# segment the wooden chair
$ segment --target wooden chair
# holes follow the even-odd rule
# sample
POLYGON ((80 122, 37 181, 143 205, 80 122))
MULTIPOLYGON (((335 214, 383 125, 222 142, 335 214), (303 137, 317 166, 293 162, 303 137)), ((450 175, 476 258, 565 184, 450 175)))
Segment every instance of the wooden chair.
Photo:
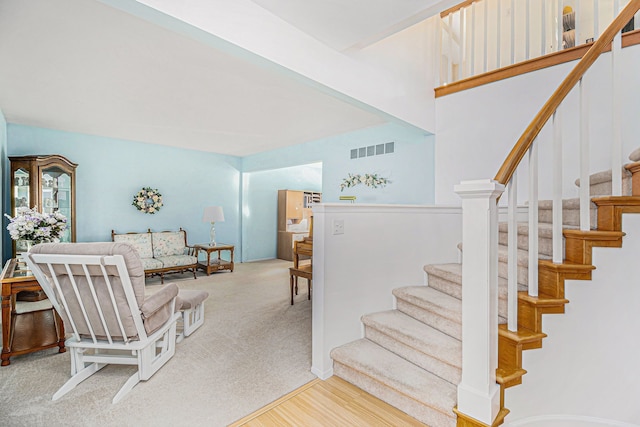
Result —
POLYGON ((313 215, 310 218, 310 223, 309 236, 304 238, 303 240, 294 242, 294 254, 293 267, 289 269, 290 273, 291 305, 294 305, 294 293, 298 295, 298 278, 301 277, 307 279, 308 289, 308 299, 311 300, 312 280, 312 264, 300 264, 300 255, 306 255, 312 258, 313 252, 313 215))
POLYGON ((291 305, 294 305, 294 291, 296 296, 298 293, 298 278, 301 277, 307 279, 308 289, 308 299, 311 300, 312 280, 312 264, 299 265, 298 268, 293 267, 289 268, 290 276, 291 305))
POLYGON ((116 403, 140 381, 146 381, 175 354, 177 323, 182 314, 176 311, 177 286, 173 284, 166 285, 151 296, 145 297, 145 273, 139 257, 132 246, 122 243, 78 243, 70 244, 48 243, 34 246, 24 258, 56 310, 62 317, 67 329, 72 331, 72 336, 65 343, 71 354, 71 377, 53 396, 52 400, 57 400, 83 381, 109 364, 125 364, 137 366, 137 370, 126 382, 114 397, 112 402, 116 403))

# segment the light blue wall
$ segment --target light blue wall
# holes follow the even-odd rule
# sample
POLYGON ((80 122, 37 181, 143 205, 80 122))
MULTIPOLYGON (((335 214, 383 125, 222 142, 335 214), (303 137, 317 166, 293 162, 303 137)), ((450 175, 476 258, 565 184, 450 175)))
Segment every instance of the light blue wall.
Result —
MULTIPOLYGON (((1 109, 0 111, 0 178, 3 182, 7 182, 8 176, 9 165, 7 157, 7 122, 1 109)), ((8 234, 3 231, 0 235, 0 259, 4 260, 4 245, 5 239, 9 240, 8 234)), ((4 186, 0 184, 0 201, 4 201, 4 186)), ((0 223, 4 229, 8 222, 4 217, 0 223)), ((3 206, 2 211, 3 213, 11 209, 3 206)), ((10 245, 10 241, 6 244, 10 245)))
MULTIPOLYGON (((434 137, 412 128, 389 124, 242 158, 122 140, 12 124, 7 125, 3 118, 0 122, 0 138, 4 138, 7 155, 60 154, 79 164, 77 172, 77 241, 109 241, 111 228, 119 232, 186 228, 191 243, 208 241, 209 225, 201 222, 203 207, 211 205, 222 205, 225 213, 225 222, 215 224, 218 241, 236 245, 236 259, 246 261, 276 257, 277 234, 277 189, 292 189, 322 191, 324 202, 337 202, 341 194, 357 196, 357 203, 428 204, 434 201, 434 137), (143 186, 158 188, 166 204, 157 215, 140 214, 131 204, 133 196, 143 186), (362 185, 340 192, 339 185, 348 173, 376 173, 391 180, 391 184, 382 189, 370 189, 362 185), (350 160, 350 149, 394 141, 395 153, 350 160), (241 203, 246 216, 240 216, 241 203), (2 137, 2 127, 6 128, 6 136, 2 137), (308 166, 315 163, 323 166, 308 166)), ((10 241, 3 242, 4 254, 11 254, 10 241)), ((4 199, 4 212, 8 212, 8 194, 4 199)), ((4 182, 10 182, 5 169, 4 182)))
POLYGON ((314 141, 242 158, 244 172, 274 169, 317 162, 322 162, 323 166, 322 190, 324 202, 339 202, 339 195, 356 195, 358 203, 411 204, 430 204, 434 202, 434 137, 416 129, 390 123, 384 125, 357 131, 338 136, 314 141), (376 173, 393 181, 385 189, 371 189, 362 185, 347 189, 341 194, 339 186, 348 173, 376 173), (385 143, 395 141, 395 153, 350 160, 350 149, 385 143))
POLYGON ((187 230, 189 243, 207 242, 209 238, 209 224, 201 222, 204 206, 217 205, 223 206, 226 221, 215 224, 218 240, 237 245, 238 257, 241 253, 240 228, 240 158, 163 146, 19 125, 8 124, 8 155, 13 156, 35 154, 59 154, 78 164, 76 180, 77 241, 109 241, 112 228, 119 232, 154 230, 175 230, 181 227, 187 230), (134 193, 147 186, 158 189, 163 197, 164 205, 159 213, 153 215, 143 214, 131 205, 134 193))
POLYGON ((275 258, 277 254, 277 198, 278 190, 284 189, 322 192, 322 163, 297 166, 272 170, 243 173, 243 229, 242 233, 243 245, 243 261, 250 261, 275 258))

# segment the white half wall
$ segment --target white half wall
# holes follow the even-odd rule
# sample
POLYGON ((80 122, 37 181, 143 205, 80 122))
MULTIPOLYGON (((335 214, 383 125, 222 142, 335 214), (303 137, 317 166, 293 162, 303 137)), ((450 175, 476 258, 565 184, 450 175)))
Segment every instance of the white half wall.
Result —
POLYGON ((461 209, 459 207, 346 204, 321 204, 314 207, 314 234, 312 320, 312 372, 321 378, 328 378, 332 373, 332 361, 329 354, 332 349, 363 336, 363 328, 360 321, 361 316, 368 313, 392 309, 394 305, 392 290, 399 287, 425 284, 424 264, 457 262, 459 257, 457 247, 462 235, 461 209), (333 234, 336 223, 343 223, 344 234, 333 234))

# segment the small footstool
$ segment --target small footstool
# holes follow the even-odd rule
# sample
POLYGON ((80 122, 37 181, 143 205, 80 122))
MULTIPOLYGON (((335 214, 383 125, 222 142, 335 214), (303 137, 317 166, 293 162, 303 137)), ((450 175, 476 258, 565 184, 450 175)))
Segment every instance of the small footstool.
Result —
POLYGON ((208 292, 199 290, 189 290, 181 289, 178 294, 176 300, 176 311, 182 311, 183 329, 177 339, 179 343, 183 338, 188 336, 192 333, 204 323, 204 300, 208 298, 209 294, 208 292))

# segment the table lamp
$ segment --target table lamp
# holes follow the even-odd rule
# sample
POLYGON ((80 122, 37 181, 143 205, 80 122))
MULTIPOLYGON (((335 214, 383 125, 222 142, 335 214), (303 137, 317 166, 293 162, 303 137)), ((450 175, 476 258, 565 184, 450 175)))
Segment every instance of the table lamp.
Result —
POLYGON ((215 222, 220 222, 224 221, 224 215, 223 210, 221 206, 208 206, 210 207, 205 207, 202 219, 203 222, 211 222, 210 235, 210 246, 216 246, 215 237, 215 228, 214 226, 215 222))

